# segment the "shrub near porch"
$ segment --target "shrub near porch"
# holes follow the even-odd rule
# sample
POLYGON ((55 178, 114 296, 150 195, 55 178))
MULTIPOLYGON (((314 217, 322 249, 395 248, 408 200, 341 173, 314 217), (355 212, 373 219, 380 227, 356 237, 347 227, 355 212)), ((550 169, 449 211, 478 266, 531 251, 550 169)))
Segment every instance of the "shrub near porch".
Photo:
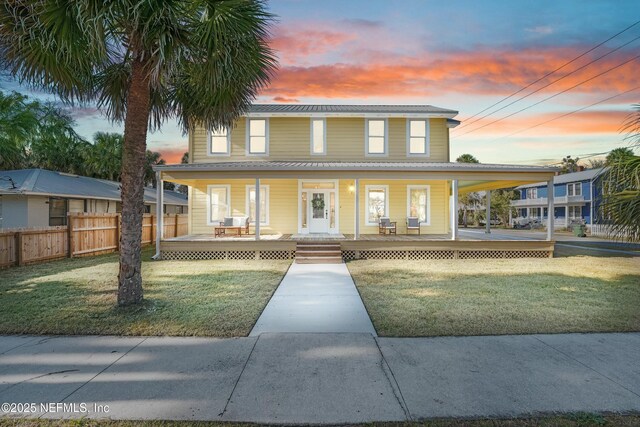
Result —
POLYGON ((116 306, 117 275, 118 271, 117 255, 67 259, 44 264, 0 270, 0 334, 96 334, 202 336, 230 337, 247 335, 290 265, 290 261, 150 261, 152 250, 143 251, 143 274, 145 301, 139 306, 120 308, 116 306))
POLYGON ((640 331, 640 264, 637 258, 614 258, 570 257, 570 258, 503 260, 432 260, 414 264, 398 261, 361 260, 347 263, 378 334, 385 336, 422 336, 589 332, 640 331))

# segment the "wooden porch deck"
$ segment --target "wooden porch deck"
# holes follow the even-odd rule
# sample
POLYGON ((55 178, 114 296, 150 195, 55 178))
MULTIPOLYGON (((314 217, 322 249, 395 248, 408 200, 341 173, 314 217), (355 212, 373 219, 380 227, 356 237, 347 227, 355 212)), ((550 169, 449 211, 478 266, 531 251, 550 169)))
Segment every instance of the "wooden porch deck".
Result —
MULTIPOLYGON (((315 241, 330 242, 334 241, 338 242, 355 240, 353 234, 329 235, 316 235, 304 236, 289 234, 273 234, 269 235, 261 235, 259 242, 265 241, 270 242, 278 241, 281 242, 304 242, 315 241)), ((385 242, 414 242, 427 241, 450 240, 450 235, 443 234, 401 235, 402 234, 394 235, 364 234, 359 236, 358 241, 385 242)), ((195 235, 186 235, 173 238, 163 239, 164 242, 217 242, 221 243, 228 242, 256 242, 255 235, 233 236, 218 237, 208 234, 197 234, 195 235)))
POLYGON ((353 235, 325 236, 321 238, 309 238, 288 234, 265 235, 258 241, 253 235, 238 237, 215 237, 211 235, 190 235, 162 240, 160 250, 164 259, 288 259, 294 258, 298 242, 330 242, 339 243, 345 260, 365 258, 370 259, 402 259, 409 260, 434 259, 506 258, 547 257, 553 256, 554 242, 541 240, 482 240, 477 237, 453 240, 447 235, 362 235, 356 240, 353 235))

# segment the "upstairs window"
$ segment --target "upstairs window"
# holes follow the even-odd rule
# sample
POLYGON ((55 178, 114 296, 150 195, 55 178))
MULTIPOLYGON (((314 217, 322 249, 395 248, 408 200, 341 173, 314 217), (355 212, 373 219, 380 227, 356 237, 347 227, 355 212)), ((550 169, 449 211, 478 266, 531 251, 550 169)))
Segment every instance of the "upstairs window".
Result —
POLYGON ((567 185, 567 195, 570 196, 581 196, 582 192, 581 183, 570 183, 568 184, 567 185))
POLYGON ((209 151, 210 155, 230 155, 230 131, 226 128, 222 128, 220 129, 215 129, 210 132, 208 137, 209 151))
POLYGON ((428 136, 429 132, 429 124, 428 120, 408 120, 407 131, 407 145, 408 155, 417 156, 429 156, 429 145, 428 147, 429 140, 428 136))
POLYGON ((326 155, 326 121, 323 119, 311 119, 311 154, 316 155, 326 155))
POLYGON ((537 188, 528 188, 526 191, 526 198, 529 199, 534 199, 538 198, 537 192, 537 188))
POLYGON ((248 119, 247 142, 247 154, 252 155, 268 155, 268 123, 267 119, 248 119))
POLYGON ((387 154, 387 121, 384 119, 368 119, 366 122, 366 155, 383 156, 387 154))

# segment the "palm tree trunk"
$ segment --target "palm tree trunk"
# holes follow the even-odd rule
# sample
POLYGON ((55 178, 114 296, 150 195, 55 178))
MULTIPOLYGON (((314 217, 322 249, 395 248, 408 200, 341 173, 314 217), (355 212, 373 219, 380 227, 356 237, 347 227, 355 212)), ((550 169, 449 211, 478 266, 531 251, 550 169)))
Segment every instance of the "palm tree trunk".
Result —
POLYGON ((132 65, 131 80, 128 94, 123 146, 121 179, 122 219, 120 243, 120 255, 118 293, 118 305, 127 305, 142 302, 143 296, 141 269, 141 246, 142 224, 144 209, 144 184, 146 140, 150 110, 150 92, 147 74, 143 62, 135 60, 132 65))

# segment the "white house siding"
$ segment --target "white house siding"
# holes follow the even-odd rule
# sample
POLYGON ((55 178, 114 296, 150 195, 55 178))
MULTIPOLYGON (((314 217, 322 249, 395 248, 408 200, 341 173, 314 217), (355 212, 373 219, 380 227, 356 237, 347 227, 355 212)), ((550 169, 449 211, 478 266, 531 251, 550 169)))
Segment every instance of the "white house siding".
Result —
POLYGON ((49 198, 42 196, 27 196, 27 214, 28 220, 27 227, 49 227, 49 203, 48 205, 49 198))

